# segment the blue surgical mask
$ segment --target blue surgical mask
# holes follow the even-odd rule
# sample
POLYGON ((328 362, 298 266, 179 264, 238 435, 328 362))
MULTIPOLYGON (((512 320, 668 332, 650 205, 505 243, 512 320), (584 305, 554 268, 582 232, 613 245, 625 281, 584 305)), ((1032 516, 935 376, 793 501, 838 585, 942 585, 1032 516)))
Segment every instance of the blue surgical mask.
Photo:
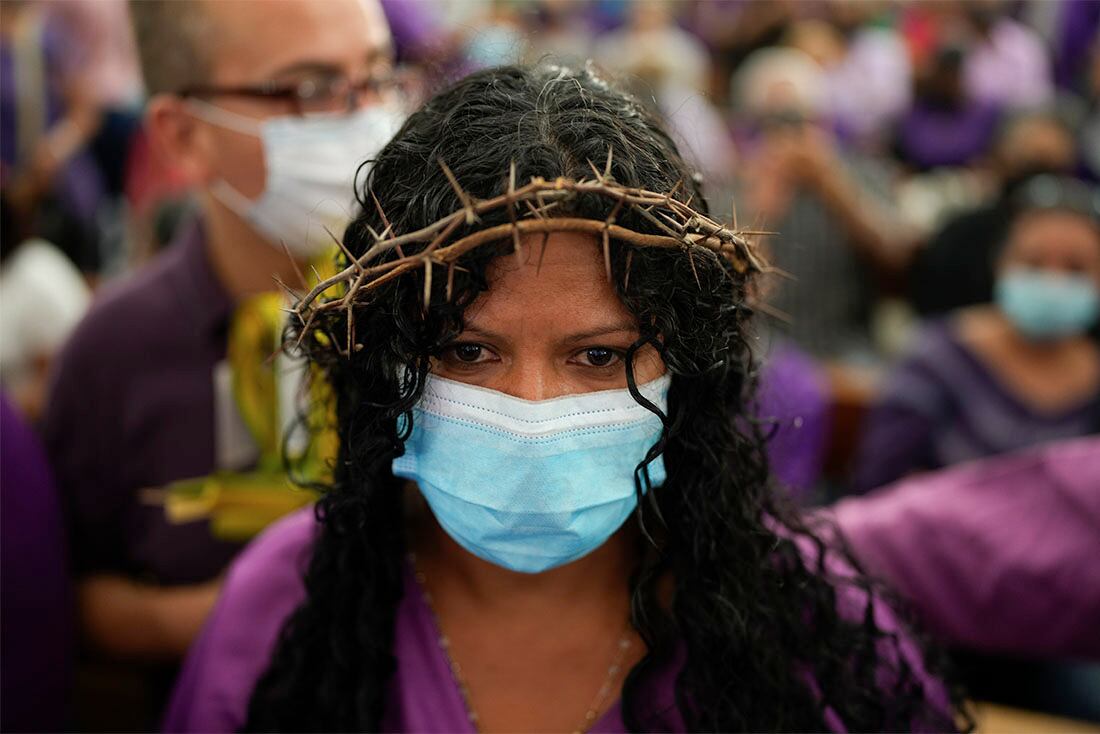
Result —
MULTIPOLYGON (((415 481, 441 526, 463 548, 482 559, 514 571, 537 573, 577 560, 602 545, 625 521, 636 507, 635 470, 663 433, 661 419, 634 400, 628 390, 610 390, 539 401, 523 400, 494 391, 428 375, 422 398, 413 411, 413 430, 405 445, 405 454, 393 461, 393 474, 415 481)), ((670 379, 667 375, 638 388, 645 398, 665 413, 670 379)), ((647 466, 652 485, 660 485, 666 477, 661 456, 647 466)))
POLYGON ((1026 268, 1014 268, 999 278, 995 288, 995 302, 1021 333, 1032 340, 1053 340, 1085 333, 1100 317, 1100 292, 1092 279, 1085 275, 1073 275, 1026 268))

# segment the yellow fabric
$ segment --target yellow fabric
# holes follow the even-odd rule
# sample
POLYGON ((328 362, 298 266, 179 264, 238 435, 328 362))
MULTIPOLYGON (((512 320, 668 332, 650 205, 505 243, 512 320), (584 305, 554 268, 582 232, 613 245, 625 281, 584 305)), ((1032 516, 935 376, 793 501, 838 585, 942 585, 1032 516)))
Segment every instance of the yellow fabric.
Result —
POLYGON ((284 297, 277 293, 266 293, 246 299, 237 308, 229 328, 227 356, 231 368, 233 396, 241 416, 259 450, 259 469, 277 470, 281 465, 280 445, 282 420, 279 411, 275 366, 275 355, 278 349, 283 319, 284 297))
MULTIPOLYGON (((281 415, 275 358, 282 340, 286 317, 287 298, 281 293, 271 292, 248 298, 239 304, 233 316, 228 333, 227 358, 230 366, 233 397, 244 423, 260 452, 255 470, 244 472, 219 471, 209 476, 171 484, 165 496, 166 514, 173 523, 209 519, 213 535, 227 540, 242 541, 250 539, 270 523, 317 498, 317 492, 297 486, 285 473, 282 429, 286 421, 281 415)), ((332 392, 320 372, 313 367, 309 381, 310 396, 307 420, 310 438, 304 453, 287 457, 295 471, 295 480, 307 483, 329 481, 337 449, 332 392)), ((335 271, 335 257, 327 256, 314 269, 322 278, 335 271)))

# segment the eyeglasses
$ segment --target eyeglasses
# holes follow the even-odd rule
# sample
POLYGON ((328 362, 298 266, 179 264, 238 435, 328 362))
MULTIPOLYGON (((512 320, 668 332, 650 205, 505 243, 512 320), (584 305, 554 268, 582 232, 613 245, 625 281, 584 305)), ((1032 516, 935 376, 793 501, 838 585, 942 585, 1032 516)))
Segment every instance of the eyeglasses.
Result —
POLYGON ((190 97, 229 95, 283 101, 291 105, 295 114, 302 116, 348 112, 355 111, 364 100, 387 101, 399 99, 408 86, 407 75, 400 70, 394 71, 387 70, 355 81, 340 73, 318 73, 309 75, 292 82, 269 82, 253 85, 223 87, 196 85, 187 87, 179 91, 179 96, 190 97))

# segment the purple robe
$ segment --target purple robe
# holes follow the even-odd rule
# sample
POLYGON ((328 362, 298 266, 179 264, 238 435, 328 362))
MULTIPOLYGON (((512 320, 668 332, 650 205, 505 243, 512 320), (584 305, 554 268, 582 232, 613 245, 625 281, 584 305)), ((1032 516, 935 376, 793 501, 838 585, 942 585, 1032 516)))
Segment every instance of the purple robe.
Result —
MULTIPOLYGON (((165 732, 232 732, 241 729, 254 685, 267 667, 282 624, 304 598, 302 576, 308 560, 317 525, 312 508, 306 508, 273 525, 241 554, 230 570, 217 605, 200 638, 192 648, 164 721, 165 732)), ((474 733, 465 705, 445 654, 439 645, 439 632, 410 569, 405 578, 406 591, 397 611, 394 644, 397 668, 389 686, 382 725, 383 731, 474 733)), ((639 715, 652 731, 685 731, 686 727, 675 705, 674 681, 682 660, 654 677, 642 698, 645 708, 639 715)), ((916 646, 902 633, 902 654, 921 679, 929 700, 941 712, 946 710, 944 687, 925 673, 916 646)), ((867 602, 863 593, 847 585, 838 587, 838 610, 847 619, 861 620, 867 602)), ((619 700, 592 726, 592 732, 626 733, 619 700)), ((875 621, 882 630, 899 631, 899 622, 884 604, 874 606, 875 621)), ((846 731, 834 710, 826 709, 825 718, 830 731, 846 731)), ((851 570, 831 561, 830 572, 842 577, 851 570)), ((916 730, 934 730, 943 726, 916 720, 916 730)), ((884 692, 891 689, 886 665, 879 682, 884 692)), ((891 652, 883 645, 882 655, 895 663, 891 652)), ((819 690, 813 679, 807 680, 810 690, 819 690)))
MULTIPOLYGON (((312 508, 306 508, 275 524, 247 549, 229 572, 223 592, 201 637, 193 647, 166 716, 165 732, 233 732, 242 726, 253 687, 267 665, 282 624, 304 598, 302 574, 308 561, 317 524, 312 508)), ((382 731, 451 732, 474 733, 463 699, 439 642, 440 636, 433 617, 420 593, 405 593, 398 609, 394 643, 398 665, 388 692, 382 731)), ((655 693, 656 712, 664 711, 667 718, 660 718, 656 728, 682 730, 684 726, 675 712, 670 677, 655 693)), ((626 732, 618 702, 591 729, 597 732, 626 732)), ((410 568, 405 577, 405 589, 419 590, 410 568)))
POLYGON ((928 628, 949 642, 992 653, 1100 659, 1100 486, 1100 436, 1047 445, 1036 450, 966 464, 952 469, 918 476, 866 496, 843 501, 835 507, 836 520, 863 564, 910 600, 928 628))

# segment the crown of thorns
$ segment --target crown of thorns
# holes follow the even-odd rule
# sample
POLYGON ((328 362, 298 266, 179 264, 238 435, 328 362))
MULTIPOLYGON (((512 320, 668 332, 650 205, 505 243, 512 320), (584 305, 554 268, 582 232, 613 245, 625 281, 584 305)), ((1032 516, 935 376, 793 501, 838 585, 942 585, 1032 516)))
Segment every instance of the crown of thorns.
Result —
MULTIPOLYGON (((374 242, 359 257, 352 254, 338 237, 329 232, 347 260, 347 266, 331 277, 321 279, 303 296, 298 299, 290 312, 300 323, 297 346, 306 336, 319 329, 343 356, 363 347, 355 341, 354 308, 368 302, 372 290, 411 271, 423 270, 424 307, 430 302, 434 270, 446 268, 446 298, 450 300, 457 261, 465 254, 484 245, 511 239, 516 257, 523 259, 522 235, 537 233, 547 236, 553 232, 582 232, 601 237, 607 278, 611 280, 610 239, 615 239, 640 247, 676 248, 687 253, 697 280, 694 256, 725 259, 740 275, 771 271, 749 237, 765 233, 728 227, 691 208, 691 196, 685 202, 674 198, 682 182, 665 194, 617 184, 610 175, 612 158, 610 152, 603 172, 590 163, 595 177, 581 180, 533 177, 527 184, 517 188, 515 164, 511 164, 506 193, 481 201, 466 193, 444 161, 438 162, 462 205, 450 214, 418 230, 397 236, 377 198, 370 193, 385 230, 379 233, 367 227, 374 242), (609 215, 603 220, 550 215, 554 209, 567 210, 568 202, 584 195, 602 196, 614 202, 609 215), (484 228, 450 241, 459 227, 476 225, 486 213, 506 208, 510 222, 484 228), (335 311, 346 311, 346 338, 338 340, 321 325, 325 314, 335 311), (657 233, 638 232, 615 223, 620 215, 630 210, 653 225, 657 233), (404 246, 427 243, 420 251, 405 255, 404 246), (396 257, 384 259, 391 251, 396 257)), ((626 278, 629 278, 630 256, 628 252, 626 278)))

